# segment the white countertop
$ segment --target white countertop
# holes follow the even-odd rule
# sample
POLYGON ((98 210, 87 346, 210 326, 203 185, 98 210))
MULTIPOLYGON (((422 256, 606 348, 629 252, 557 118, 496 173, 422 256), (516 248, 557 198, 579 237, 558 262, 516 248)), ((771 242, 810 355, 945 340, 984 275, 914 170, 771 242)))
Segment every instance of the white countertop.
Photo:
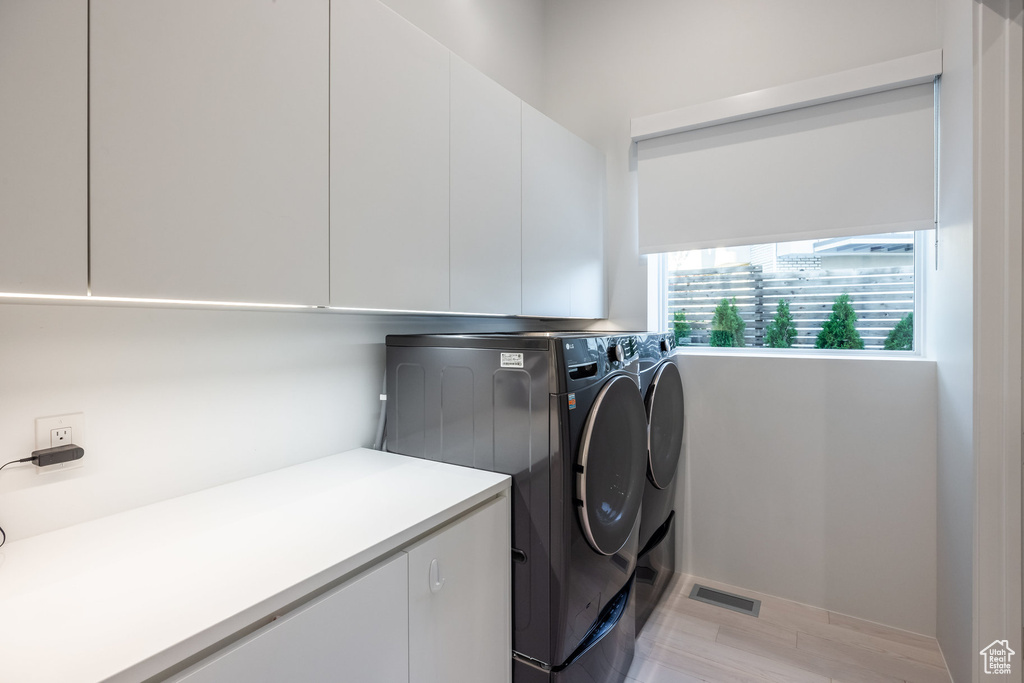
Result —
POLYGON ((323 586, 363 568, 451 518, 508 489, 508 476, 364 449, 358 449, 8 544, 0 549, 0 680, 4 683, 96 683, 100 681, 140 681, 157 674, 323 586))

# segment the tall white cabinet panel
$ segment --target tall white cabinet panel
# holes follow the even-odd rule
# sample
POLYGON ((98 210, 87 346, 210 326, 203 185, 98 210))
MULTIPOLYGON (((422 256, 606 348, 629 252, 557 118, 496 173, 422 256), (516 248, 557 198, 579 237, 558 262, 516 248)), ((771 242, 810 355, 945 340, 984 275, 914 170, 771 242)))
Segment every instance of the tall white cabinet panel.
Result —
POLYGON ((327 304, 329 288, 328 228, 329 51, 328 0, 105 0, 91 3, 91 239, 92 291, 98 295, 279 303, 327 304))
POLYGON ((605 287, 603 269, 604 155, 524 102, 522 116, 523 148, 523 313, 527 315, 587 317, 605 316, 605 287))
POLYGON ((449 51, 377 0, 331 0, 331 304, 336 306, 449 311, 449 51))
POLYGON ((403 553, 386 563, 364 574, 259 630, 233 646, 198 664, 177 679, 175 683, 280 683, 286 681, 309 683, 336 683, 343 680, 364 683, 400 683, 409 679, 408 645, 407 558, 403 553))
POLYGON ((573 245, 570 288, 571 296, 570 315, 574 317, 593 318, 602 318, 607 316, 605 271, 604 266, 604 239, 606 163, 603 153, 577 138, 572 160, 578 174, 569 195, 576 203, 573 209, 578 221, 572 223, 573 231, 573 245))
POLYGON ((511 679, 510 534, 508 499, 502 497, 469 516, 429 537, 408 550, 409 571, 410 683, 507 683, 511 679))
POLYGON ((87 77, 88 3, 84 0, 0 0, 0 291, 12 292, 85 295, 87 290, 87 77))
POLYGON ((451 218, 450 222, 451 286, 451 309, 455 311, 506 314, 521 314, 521 215, 522 199, 521 168, 522 143, 521 130, 521 100, 453 54, 451 66, 451 218))

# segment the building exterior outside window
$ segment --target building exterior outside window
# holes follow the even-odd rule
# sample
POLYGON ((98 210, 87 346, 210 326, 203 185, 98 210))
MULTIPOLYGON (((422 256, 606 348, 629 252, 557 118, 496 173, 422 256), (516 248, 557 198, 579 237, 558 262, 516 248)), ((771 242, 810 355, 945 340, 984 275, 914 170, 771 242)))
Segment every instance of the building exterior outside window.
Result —
POLYGON ((660 283, 666 329, 675 330, 678 344, 698 346, 737 346, 771 348, 913 351, 914 347, 914 315, 916 299, 916 264, 918 232, 893 233, 698 250, 662 254, 660 283))

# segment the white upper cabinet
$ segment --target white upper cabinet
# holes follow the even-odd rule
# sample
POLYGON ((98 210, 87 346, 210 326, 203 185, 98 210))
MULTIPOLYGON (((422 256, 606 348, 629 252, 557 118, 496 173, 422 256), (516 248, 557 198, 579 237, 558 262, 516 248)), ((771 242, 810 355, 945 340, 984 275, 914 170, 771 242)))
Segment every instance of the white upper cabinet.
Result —
POLYGON ((91 286, 95 295, 275 303, 327 304, 329 291, 328 228, 329 53, 328 0, 105 0, 91 4, 91 286))
POLYGON ((522 174, 521 100, 453 54, 451 66, 451 218, 450 226, 451 282, 451 310, 458 311, 503 314, 522 313, 521 264, 522 174))
POLYGON ((502 498, 487 505, 466 518, 427 538, 408 549, 409 571, 409 661, 410 683, 508 683, 511 675, 511 574, 509 500, 502 498))
POLYGON ((0 292, 86 295, 87 289, 87 77, 88 3, 84 0, 0 0, 0 292))
POLYGON ((603 259, 604 183, 604 157, 600 152, 525 103, 522 118, 523 144, 523 315, 599 318, 605 315, 605 289, 603 259))
POLYGON ((89 4, 82 0, 23 2, 0 0, 0 88, 14 96, 0 98, 0 290, 83 294, 88 283, 97 296, 313 305, 349 308, 595 318, 605 315, 603 256, 604 158, 599 152, 495 83, 377 0, 105 0, 89 4))
POLYGON ((331 145, 330 149, 331 225, 331 302, 333 306, 449 311, 449 50, 375 0, 331 0, 331 145))

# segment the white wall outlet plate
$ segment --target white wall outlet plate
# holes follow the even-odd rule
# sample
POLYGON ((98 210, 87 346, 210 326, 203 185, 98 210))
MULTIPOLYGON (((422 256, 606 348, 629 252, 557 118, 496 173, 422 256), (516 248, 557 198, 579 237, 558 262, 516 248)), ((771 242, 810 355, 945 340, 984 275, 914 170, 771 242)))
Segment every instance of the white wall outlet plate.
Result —
MULTIPOLYGON (((73 443, 78 446, 85 448, 85 424, 84 413, 75 413, 41 418, 37 418, 35 422, 35 449, 39 450, 73 443)), ((61 471, 83 467, 85 458, 79 460, 38 468, 40 473, 61 471)))

